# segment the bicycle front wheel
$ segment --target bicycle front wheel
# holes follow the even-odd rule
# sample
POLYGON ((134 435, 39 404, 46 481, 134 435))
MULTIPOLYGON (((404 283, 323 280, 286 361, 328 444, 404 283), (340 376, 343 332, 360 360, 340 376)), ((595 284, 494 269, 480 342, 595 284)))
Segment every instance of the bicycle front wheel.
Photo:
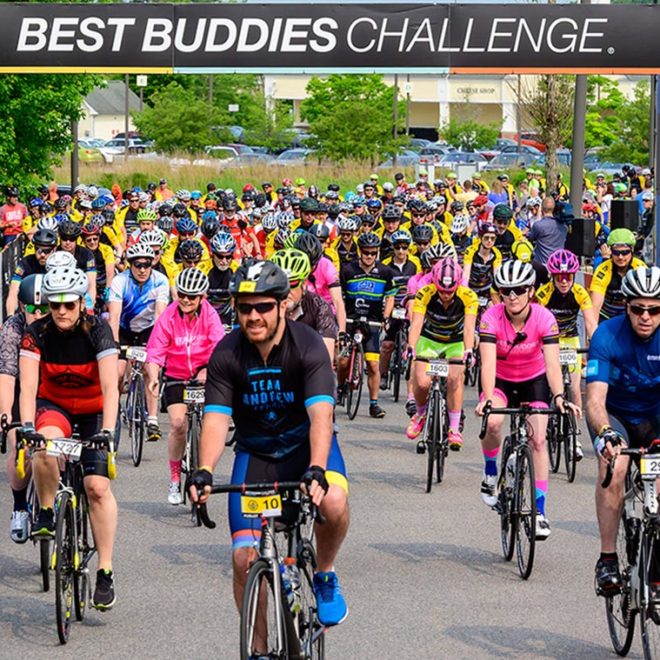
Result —
POLYGON ((578 430, 574 413, 570 410, 562 416, 563 420, 562 425, 562 433, 564 449, 564 459, 567 479, 570 484, 575 480, 576 472, 576 451, 578 430))
POLYGON ((40 552, 40 571, 42 579, 42 584, 44 592, 48 592, 50 587, 50 567, 51 541, 48 539, 41 539, 38 541, 40 552))
POLYGON ((145 421, 144 417, 145 403, 144 383, 142 379, 138 377, 131 381, 129 392, 129 401, 127 413, 129 426, 129 432, 131 443, 131 451, 133 463, 135 467, 139 466, 141 461, 143 449, 145 429, 145 421))
POLYGON ((515 514, 513 508, 513 481, 509 476, 507 479, 507 467, 509 458, 513 450, 511 437, 506 435, 503 445, 501 456, 500 474, 498 482, 498 508, 500 519, 501 540, 503 555, 506 561, 511 561, 514 553, 517 528, 515 514))
POLYGON ((642 581, 640 585, 640 617, 642 646, 645 660, 655 660, 660 658, 660 606, 652 601, 652 582, 656 582, 654 565, 657 560, 655 556, 657 538, 655 533, 651 532, 643 534, 641 541, 642 547, 640 558, 642 573, 642 581))
POLYGON ((347 408, 347 413, 350 420, 353 420, 356 416, 359 408, 364 376, 364 356, 360 347, 355 347, 353 350, 348 379, 347 408))
POLYGON ((559 428, 559 421, 555 416, 551 416, 548 422, 546 436, 549 458, 550 469, 553 473, 557 473, 559 469, 561 458, 561 444, 559 428))
POLYGON ((448 420, 446 420, 446 404, 438 392, 436 407, 437 412, 435 416, 435 422, 437 426, 435 431, 437 439, 436 460, 436 481, 441 484, 444 474, 445 461, 448 453, 448 440, 446 430, 448 427, 448 420))
POLYGON ((391 360, 392 377, 393 397, 395 402, 399 402, 400 395, 401 377, 403 369, 403 351, 404 343, 401 331, 398 331, 396 337, 395 348, 391 360))
POLYGON ((518 451, 514 501, 517 528, 516 537, 516 551, 519 571, 522 579, 528 579, 532 571, 535 551, 536 531, 536 501, 534 467, 530 448, 526 446, 518 451))
POLYGON ((438 443, 436 416, 437 416, 437 404, 434 391, 431 391, 428 402, 427 413, 424 429, 424 439, 426 444, 427 458, 427 471, 426 492, 430 493, 432 488, 438 443))
POLYGON ((298 554, 298 563, 300 574, 300 599, 301 609, 295 618, 294 623, 299 641, 301 658, 312 660, 323 660, 325 656, 325 627, 318 621, 317 605, 313 587, 313 574, 316 563, 316 557, 313 544, 306 540, 298 554))
POLYGON ((626 532, 627 526, 625 508, 620 520, 617 538, 617 551, 620 573, 623 579, 623 587, 620 594, 605 599, 606 615, 611 642, 616 653, 621 656, 626 656, 630 649, 634 632, 636 611, 632 609, 631 603, 629 573, 627 562, 628 557, 626 532))
POLYGON ((91 586, 89 575, 88 563, 91 556, 95 551, 94 543, 92 537, 89 516, 89 503, 84 487, 80 493, 75 511, 75 515, 77 522, 77 532, 79 564, 74 572, 74 598, 76 618, 79 622, 84 619, 88 603, 91 597, 91 586))
POLYGON ((58 637, 63 645, 68 641, 72 613, 75 540, 75 524, 74 513, 70 494, 64 491, 59 498, 56 526, 55 547, 55 567, 56 615, 58 637))
POLYGON ((253 656, 265 656, 275 658, 287 658, 291 656, 290 649, 297 647, 295 631, 291 615, 282 593, 279 573, 274 575, 270 562, 264 559, 259 559, 252 564, 248 574, 242 604, 240 626, 240 660, 248 660, 253 656), (276 600, 274 580, 278 580, 280 598, 276 600))

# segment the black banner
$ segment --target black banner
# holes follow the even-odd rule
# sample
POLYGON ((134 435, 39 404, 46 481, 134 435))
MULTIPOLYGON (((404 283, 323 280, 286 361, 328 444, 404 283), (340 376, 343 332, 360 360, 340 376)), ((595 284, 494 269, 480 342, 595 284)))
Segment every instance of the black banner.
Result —
POLYGON ((323 71, 417 71, 516 72, 571 71, 660 73, 660 50, 657 45, 660 28, 660 7, 652 5, 543 5, 333 4, 85 4, 81 5, 0 3, 0 71, 82 71, 86 70, 175 71, 245 71, 264 72, 284 70, 289 73, 323 71))

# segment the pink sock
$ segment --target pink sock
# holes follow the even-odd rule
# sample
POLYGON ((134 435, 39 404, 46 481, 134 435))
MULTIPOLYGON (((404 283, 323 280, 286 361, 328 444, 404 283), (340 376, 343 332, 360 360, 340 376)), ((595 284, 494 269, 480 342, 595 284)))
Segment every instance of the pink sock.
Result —
POLYGON ((420 417, 425 416, 427 411, 427 405, 426 403, 421 406, 418 404, 416 404, 417 415, 420 417))
POLYGON ((494 459, 498 456, 499 452, 499 448, 497 448, 490 450, 482 449, 482 452, 485 457, 489 458, 494 459))
POLYGON ((459 431, 461 414, 461 410, 457 411, 448 411, 449 423, 450 429, 457 432, 459 431))
POLYGON ((180 482, 181 468, 181 460, 175 461, 170 460, 169 462, 171 479, 172 482, 180 482))

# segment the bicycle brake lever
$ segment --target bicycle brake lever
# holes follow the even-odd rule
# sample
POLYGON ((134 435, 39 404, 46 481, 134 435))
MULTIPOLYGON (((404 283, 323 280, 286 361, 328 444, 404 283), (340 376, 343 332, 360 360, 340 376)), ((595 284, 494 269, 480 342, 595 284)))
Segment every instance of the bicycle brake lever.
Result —
POLYGON ((210 529, 215 529, 216 525, 215 521, 211 520, 208 514, 206 504, 198 504, 196 509, 197 519, 197 526, 201 526, 201 524, 210 529))
POLYGON ((614 464, 617 456, 613 456, 609 462, 607 468, 606 476, 605 477, 601 484, 601 488, 608 488, 612 480, 614 464))

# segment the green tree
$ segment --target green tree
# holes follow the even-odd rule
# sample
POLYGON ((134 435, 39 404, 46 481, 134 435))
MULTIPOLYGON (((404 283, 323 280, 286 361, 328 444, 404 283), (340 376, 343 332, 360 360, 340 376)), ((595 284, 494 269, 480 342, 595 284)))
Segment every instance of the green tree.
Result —
MULTIPOLYGON (((344 75, 334 74, 325 79, 312 78, 307 85, 308 97, 301 103, 301 117, 309 123, 312 136, 309 141, 310 146, 317 149, 318 155, 341 163, 349 158, 370 161, 372 165, 382 157, 394 154, 408 139, 404 136, 394 137, 392 111, 394 99, 394 88, 385 84, 381 75, 374 74, 360 75, 344 75)), ((400 119, 397 130, 402 130, 402 123, 405 112, 405 102, 399 101, 398 115, 400 119)))
POLYGON ((151 100, 153 105, 145 108, 142 112, 134 113, 133 119, 139 132, 153 139, 157 150, 169 153, 182 150, 194 153, 202 151, 205 146, 213 143, 216 139, 212 127, 222 124, 221 118, 215 108, 210 108, 205 99, 199 99, 192 90, 184 89, 176 82, 172 82, 168 86, 154 94, 151 100))
POLYGON ((588 105, 585 117, 585 148, 611 145, 614 140, 619 123, 618 113, 625 100, 623 93, 619 90, 617 81, 603 76, 596 75, 588 77, 588 105))
POLYGON ((26 186, 32 186, 52 176, 52 167, 61 163, 62 157, 71 147, 71 122, 82 117, 82 99, 98 84, 104 84, 99 76, 85 75, 62 76, 56 78, 51 75, 32 74, 28 75, 0 75, 0 122, 3 128, 0 134, 0 181, 26 186))
POLYGON ((467 151, 472 151, 479 148, 483 148, 488 149, 493 147, 498 139, 501 126, 496 123, 482 124, 474 120, 463 121, 452 118, 449 122, 439 128, 439 134, 446 142, 467 151))

